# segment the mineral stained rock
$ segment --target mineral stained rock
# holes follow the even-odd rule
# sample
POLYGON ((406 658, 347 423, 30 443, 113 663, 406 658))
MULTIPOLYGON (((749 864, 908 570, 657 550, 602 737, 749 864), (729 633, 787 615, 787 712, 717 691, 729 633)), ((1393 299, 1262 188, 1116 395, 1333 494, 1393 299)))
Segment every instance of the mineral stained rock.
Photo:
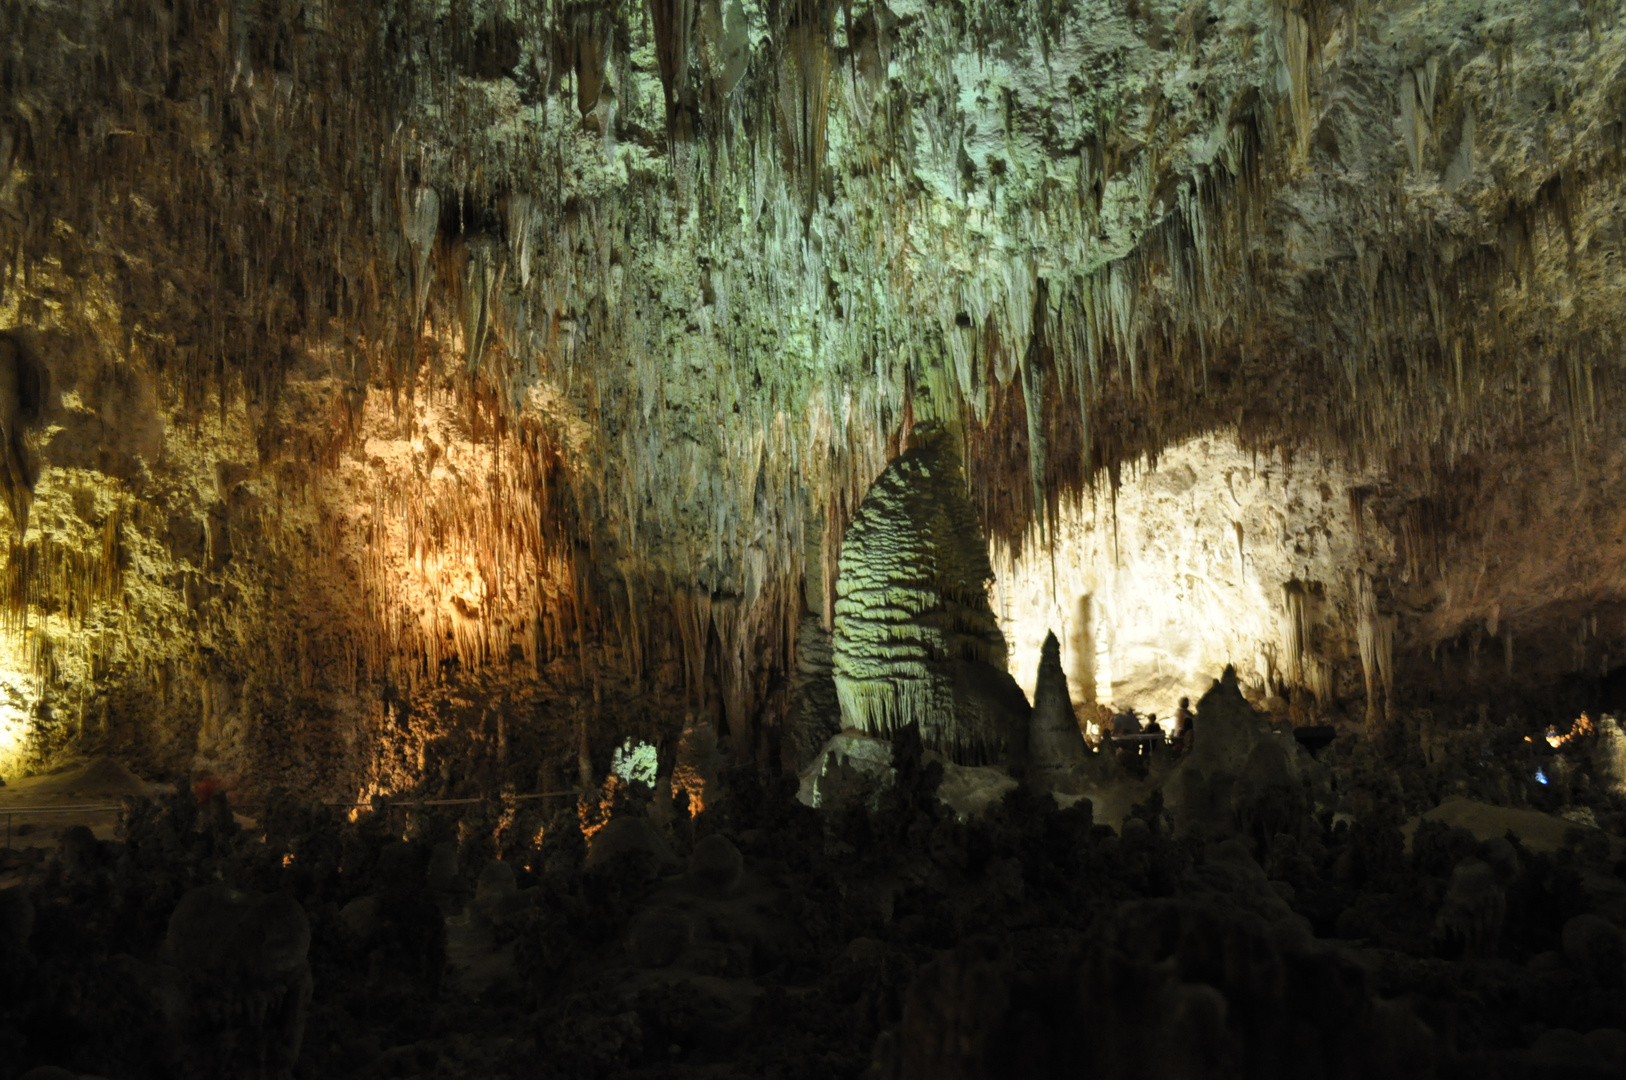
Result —
POLYGON ((980 526, 966 495, 963 472, 949 437, 941 432, 923 432, 918 443, 886 467, 860 505, 842 545, 836 589, 834 640, 834 676, 844 725, 883 739, 910 723, 919 723, 923 742, 959 763, 980 764, 998 759, 1027 710, 1025 698, 1005 670, 1006 644, 989 605, 986 589, 993 576, 980 526))

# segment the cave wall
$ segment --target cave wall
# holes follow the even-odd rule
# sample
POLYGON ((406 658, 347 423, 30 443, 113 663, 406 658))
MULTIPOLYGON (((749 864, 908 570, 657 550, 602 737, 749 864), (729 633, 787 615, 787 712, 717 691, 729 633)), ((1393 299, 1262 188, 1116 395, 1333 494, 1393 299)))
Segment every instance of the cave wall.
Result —
POLYGON ((351 797, 443 775, 446 782, 477 773, 495 785, 524 759, 530 784, 541 747, 571 765, 556 782, 573 781, 578 730, 601 710, 619 708, 618 726, 653 738, 673 724, 650 717, 664 694, 684 694, 676 647, 622 609, 607 633, 578 600, 583 573, 563 511, 554 509, 562 457, 572 452, 568 423, 558 445, 536 428, 542 402, 502 414, 428 373, 392 403, 382 394, 335 418, 349 404, 329 369, 314 361, 289 378, 268 421, 240 402, 201 416, 186 409, 142 357, 115 359, 63 334, 46 332, 8 338, 52 378, 46 406, 27 443, 38 468, 27 532, 4 531, 5 710, 0 774, 41 767, 60 756, 116 749, 160 776, 201 772, 263 786, 287 783, 351 797), (256 422, 273 428, 273 450, 265 454, 256 422))
POLYGON ((1250 697, 1290 704, 1296 690, 1310 691, 1300 715, 1365 715, 1367 691, 1360 640, 1364 575, 1377 618, 1392 621, 1395 696, 1454 717, 1562 719, 1563 710, 1623 704, 1618 672, 1626 658, 1626 591, 1618 556, 1623 540, 1622 440, 1614 420, 1589 432, 1564 423, 1534 425, 1515 441, 1463 456, 1441 480, 1407 468, 1353 467, 1336 458, 1243 449, 1226 431, 1173 447, 1125 474, 1121 488, 1061 506, 1048 544, 1030 532, 1023 547, 992 544, 994 607, 1010 647, 1012 672, 1030 695, 1045 633, 1057 633, 1076 708, 1089 721, 1088 705, 1117 703, 1170 717, 1180 696, 1198 697, 1221 668, 1233 664, 1250 697))
POLYGON ((1116 489, 1062 505, 1048 546, 1031 537, 1021 550, 996 550, 995 609, 1011 645, 1012 669, 1031 697, 1044 637, 1053 630, 1060 640, 1068 682, 1077 706, 1118 703, 1170 718, 1181 696, 1196 700, 1228 663, 1257 697, 1310 689, 1324 705, 1362 691, 1363 674, 1358 649, 1357 573, 1389 563, 1393 540, 1375 522, 1358 534, 1351 513, 1351 490, 1376 481, 1375 470, 1358 471, 1315 454, 1257 453, 1240 448, 1233 434, 1222 432, 1165 449, 1155 463, 1143 462, 1116 489))
MULTIPOLYGON (((1349 597, 1392 627, 1405 664, 1490 624, 1488 582, 1508 597, 1496 628, 1555 588, 1523 552, 1575 550, 1561 594, 1590 622, 1612 596, 1608 476, 1574 487, 1577 525, 1551 537, 1507 529, 1525 548, 1471 558, 1478 512, 1455 506, 1468 477, 1506 476, 1475 499, 1491 518, 1521 490, 1538 504, 1560 491, 1563 446, 1607 447, 1620 386, 1622 146, 1626 29, 1608 5, 1477 0, 1454 3, 1109 2, 554 4, 510 0, 0 4, 0 329, 27 341, 50 378, 41 416, 18 437, 38 459, 26 531, 9 537, 1 728, 13 759, 37 762, 103 738, 172 771, 193 766, 370 788, 439 772, 432 747, 458 742, 465 772, 501 758, 511 711, 561 747, 645 721, 639 701, 712 716, 742 753, 771 760, 801 617, 829 618, 842 531, 915 415, 963 430, 973 504, 997 543, 1054 542, 1073 593, 1109 594, 1126 648, 1189 681, 1220 647, 1169 638, 1158 610, 1204 605, 1166 575, 1200 569, 1217 585, 1203 620, 1237 616, 1236 655, 1260 679, 1260 647, 1282 642, 1270 576, 1320 583, 1317 638, 1348 688, 1349 597), (1103 585, 1101 515, 1062 508, 1124 479, 1125 511, 1155 521, 1143 457, 1229 430, 1270 459, 1278 446, 1373 489, 1369 586, 1350 586, 1338 494, 1244 522, 1242 582, 1227 586, 1223 522, 1197 507, 1207 553, 1187 556, 1158 539, 1127 576, 1103 585), (1453 552, 1424 578, 1401 554, 1426 541, 1453 552)), ((1039 611, 1037 550, 1010 573, 1013 610, 1039 611)), ((1013 636, 1016 675, 1032 677, 1027 630, 1013 636)), ((1514 638, 1544 643, 1557 614, 1514 638)))

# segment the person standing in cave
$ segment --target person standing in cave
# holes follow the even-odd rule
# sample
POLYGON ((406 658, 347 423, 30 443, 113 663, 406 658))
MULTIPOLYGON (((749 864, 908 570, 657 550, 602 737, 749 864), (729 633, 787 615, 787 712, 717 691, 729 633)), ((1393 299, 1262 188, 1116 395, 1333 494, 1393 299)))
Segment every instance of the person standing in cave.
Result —
POLYGON ((1177 753, 1184 753, 1190 749, 1192 736, 1193 716, 1189 707, 1189 697, 1181 697, 1175 716, 1175 722, 1172 738, 1173 747, 1177 753))
POLYGON ((1112 723, 1112 734, 1116 737, 1126 737, 1140 734, 1142 730, 1140 722, 1132 707, 1127 707, 1114 717, 1112 723))
POLYGON ((1115 746, 1114 755, 1119 767, 1130 774, 1140 778, 1143 771, 1142 753, 1144 748, 1135 737, 1143 732, 1140 720, 1132 707, 1125 707, 1123 711, 1113 717, 1111 730, 1115 746))

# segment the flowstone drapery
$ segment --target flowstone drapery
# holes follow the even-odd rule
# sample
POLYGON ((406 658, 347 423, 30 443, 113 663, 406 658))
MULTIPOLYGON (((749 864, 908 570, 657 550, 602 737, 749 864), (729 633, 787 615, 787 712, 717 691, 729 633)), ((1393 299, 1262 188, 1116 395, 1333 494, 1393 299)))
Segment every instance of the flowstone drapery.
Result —
POLYGON ((1019 688, 1005 671, 1006 646, 985 592, 993 577, 981 528, 966 496, 963 470, 948 435, 925 431, 914 446, 890 464, 864 498, 845 537, 838 565, 834 628, 834 675, 844 725, 882 738, 911 723, 919 723, 924 744, 963 764, 981 764, 997 758, 1007 743, 1012 723, 1025 720, 1029 707, 1019 688))

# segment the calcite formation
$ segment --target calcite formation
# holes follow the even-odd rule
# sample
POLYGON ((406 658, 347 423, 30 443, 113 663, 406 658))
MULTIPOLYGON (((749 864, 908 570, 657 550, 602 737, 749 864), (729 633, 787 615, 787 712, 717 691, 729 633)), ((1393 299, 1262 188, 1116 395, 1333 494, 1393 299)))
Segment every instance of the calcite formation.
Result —
POLYGON ((1006 647, 985 592, 992 576, 980 527, 964 492, 964 477, 945 432, 919 432, 920 442, 896 459, 871 486, 844 537, 837 581, 833 645, 835 682, 845 725, 884 738, 909 724, 918 724, 925 744, 967 764, 997 758, 1007 744, 1010 714, 1001 710, 1006 647))
POLYGON ((1031 533, 1019 547, 996 543, 995 607, 1011 645, 1012 671, 1030 693, 1046 636, 1055 631, 1070 690, 1081 709, 1116 702, 1171 718, 1182 695, 1195 702, 1228 664, 1235 666, 1240 682, 1258 695, 1307 693, 1324 706, 1362 693, 1357 595, 1359 569, 1386 563, 1394 537, 1374 522, 1372 507, 1357 521, 1348 492, 1379 481, 1379 469, 1355 469, 1336 458, 1314 453, 1250 452, 1222 433, 1181 442, 1124 470, 1118 486, 1057 506, 1044 544, 1031 533))
POLYGON ((1090 758, 1068 690, 1066 675, 1062 668, 1059 643, 1053 633, 1047 635, 1042 649, 1024 762, 1025 780, 1038 790, 1077 792, 1090 758))
POLYGON ((288 895, 243 895, 217 884, 194 889, 181 898, 169 921, 162 957, 168 985, 161 1001, 178 1049, 178 1074, 193 1077, 262 1073, 286 1075, 299 1057, 313 987, 307 953, 311 938, 309 922, 299 903, 288 895))

